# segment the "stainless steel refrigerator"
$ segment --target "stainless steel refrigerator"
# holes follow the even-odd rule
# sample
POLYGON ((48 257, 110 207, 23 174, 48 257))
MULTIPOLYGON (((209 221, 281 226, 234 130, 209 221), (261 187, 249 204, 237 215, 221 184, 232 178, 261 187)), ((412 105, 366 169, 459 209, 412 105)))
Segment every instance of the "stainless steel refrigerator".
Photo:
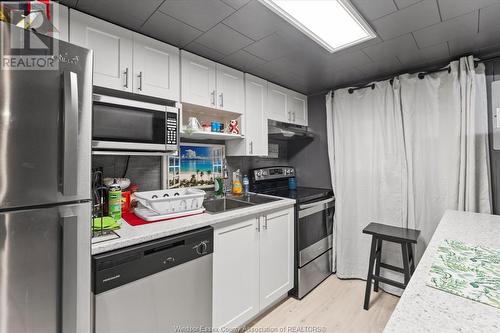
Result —
MULTIPOLYGON (((91 142, 92 51, 67 43, 59 42, 30 32, 26 34, 20 29, 1 22, 2 62, 12 54, 11 43, 29 39, 53 46, 44 51, 48 57, 57 62, 58 69, 43 70, 2 68, 0 73, 0 333, 47 332, 90 332, 91 284, 90 276, 91 240, 91 190, 90 186, 91 142)), ((31 52, 27 49, 18 51, 21 56, 31 52)), ((40 56, 40 49, 32 51, 35 58, 40 56)))

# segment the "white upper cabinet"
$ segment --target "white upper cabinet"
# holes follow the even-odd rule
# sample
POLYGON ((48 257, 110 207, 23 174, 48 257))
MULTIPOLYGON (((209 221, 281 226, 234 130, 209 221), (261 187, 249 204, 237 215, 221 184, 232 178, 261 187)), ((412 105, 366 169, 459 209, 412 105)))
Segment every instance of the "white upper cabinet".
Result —
POLYGON ((290 115, 290 122, 299 125, 308 126, 307 96, 297 93, 293 91, 289 91, 288 98, 288 104, 290 115))
POLYGON ((221 65, 209 60, 181 50, 181 101, 184 102, 217 109, 243 114, 244 112, 244 73, 228 67, 221 65))
POLYGON ((226 143, 226 155, 231 156, 268 156, 268 142, 267 109, 268 85, 267 81, 249 74, 245 74, 245 113, 243 119, 243 123, 245 136, 243 140, 231 140, 226 143))
POLYGON ((288 91, 287 89, 277 85, 270 82, 268 84, 268 106, 267 110, 268 118, 269 119, 282 122, 289 122, 290 117, 287 104, 287 97, 288 91))
POLYGON ((223 65, 217 64, 217 82, 216 86, 217 90, 217 108, 228 111, 239 113, 244 113, 245 107, 244 73, 229 67, 223 65))
POLYGON ((115 25, 71 9, 70 14, 70 42, 94 50, 94 71, 93 84, 99 86, 123 91, 132 92, 132 88, 133 36, 133 32, 115 25))
POLYGON ((289 209, 269 214, 261 218, 260 249, 260 308, 263 309, 275 302, 281 296, 293 288, 294 282, 294 269, 293 271, 294 253, 294 213, 293 209, 289 209))
POLYGON ((216 66, 215 62, 181 50, 181 101, 202 106, 216 108, 216 66))
POLYGON ((134 80, 132 85, 135 93, 161 98, 178 101, 180 97, 180 77, 179 54, 179 49, 151 38, 138 34, 134 34, 133 58, 133 66, 134 80))

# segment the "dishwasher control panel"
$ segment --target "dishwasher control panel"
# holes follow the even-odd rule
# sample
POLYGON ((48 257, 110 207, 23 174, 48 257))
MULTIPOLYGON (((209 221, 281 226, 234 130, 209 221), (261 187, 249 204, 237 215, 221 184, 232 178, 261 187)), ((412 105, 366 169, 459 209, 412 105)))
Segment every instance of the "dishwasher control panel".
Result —
POLYGON ((213 227, 203 228, 164 238, 93 256, 92 263, 93 275, 93 290, 94 294, 98 294, 170 268, 189 262, 196 259, 213 253, 213 227))

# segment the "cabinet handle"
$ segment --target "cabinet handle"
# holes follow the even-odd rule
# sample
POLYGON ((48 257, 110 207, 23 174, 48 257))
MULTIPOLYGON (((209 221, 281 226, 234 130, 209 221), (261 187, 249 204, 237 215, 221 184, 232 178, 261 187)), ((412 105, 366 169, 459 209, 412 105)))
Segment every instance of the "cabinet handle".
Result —
POLYGON ((296 118, 295 112, 291 113, 293 114, 293 122, 295 122, 296 118))
POLYGON ((252 141, 249 143, 250 147, 250 154, 253 154, 253 141, 252 141))
POLYGON ((259 233, 260 231, 260 227, 261 217, 259 217, 257 223, 256 231, 257 230, 259 233))
POLYGON ((211 105, 215 106, 216 105, 215 100, 215 96, 216 92, 214 89, 211 93, 211 105))
POLYGON ((268 221, 267 216, 264 216, 264 225, 263 229, 266 230, 268 229, 268 221))
POLYGON ((139 80, 139 85, 138 90, 141 91, 142 91, 142 85, 143 73, 144 72, 140 71, 138 76, 139 80))
POLYGON ((288 121, 291 121, 291 111, 288 111, 288 121))
POLYGON ((223 101, 223 93, 220 93, 219 96, 219 104, 222 109, 224 104, 223 101))
POLYGON ((128 88, 129 74, 129 68, 127 67, 124 72, 125 78, 125 82, 124 87, 127 88, 128 88))

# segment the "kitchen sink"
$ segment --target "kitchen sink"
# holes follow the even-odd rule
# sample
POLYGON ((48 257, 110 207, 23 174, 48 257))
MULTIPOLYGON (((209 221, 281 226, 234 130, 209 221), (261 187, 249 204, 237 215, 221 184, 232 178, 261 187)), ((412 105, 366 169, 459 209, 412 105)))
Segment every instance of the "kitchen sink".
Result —
POLYGON ((212 213, 218 213, 227 211, 235 209, 248 207, 254 205, 254 204, 242 201, 225 198, 217 199, 206 200, 203 204, 207 212, 212 213))
POLYGON ((230 199, 253 204, 264 204, 280 200, 279 198, 273 198, 265 196, 263 196, 255 194, 248 194, 246 195, 238 195, 240 196, 234 195, 230 196, 230 199))

